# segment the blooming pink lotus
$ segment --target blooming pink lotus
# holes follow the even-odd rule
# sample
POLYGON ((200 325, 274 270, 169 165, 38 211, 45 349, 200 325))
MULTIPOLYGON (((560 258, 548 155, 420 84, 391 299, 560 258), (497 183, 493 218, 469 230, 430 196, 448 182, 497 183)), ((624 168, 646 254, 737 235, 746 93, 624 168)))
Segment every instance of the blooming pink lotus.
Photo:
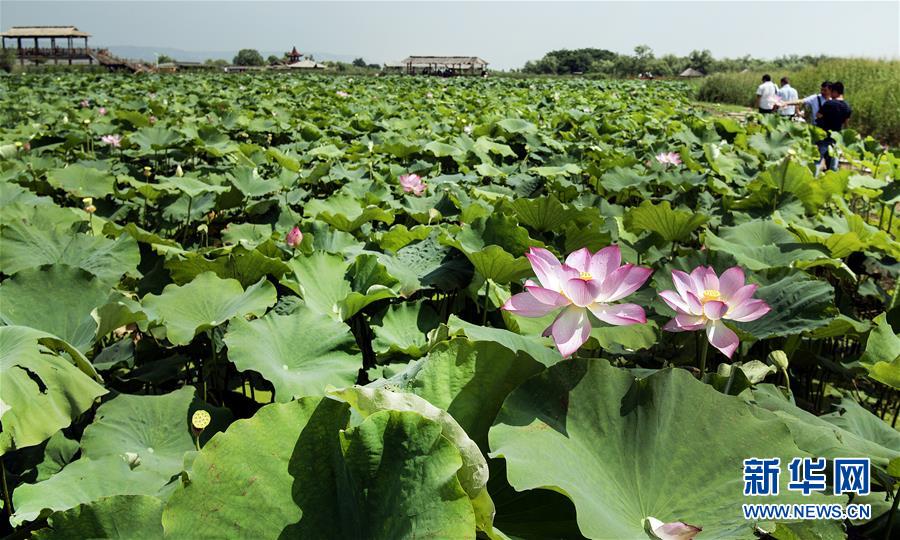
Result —
POLYGON ((532 248, 526 256, 531 264, 539 283, 529 280, 525 282, 525 292, 514 295, 501 308, 505 310, 526 317, 542 317, 559 308, 563 309, 543 334, 551 336, 563 357, 570 356, 587 341, 591 328, 588 311, 604 322, 615 325, 628 325, 646 323, 645 311, 636 304, 613 304, 639 289, 652 273, 652 269, 629 264, 621 265, 621 253, 618 246, 612 245, 592 254, 586 247, 569 254, 564 263, 560 263, 552 253, 543 248, 532 248))
POLYGON ((151 115, 148 119, 148 120, 150 124, 154 124, 158 121, 157 117, 151 115))
POLYGON ((98 110, 98 114, 101 116, 105 116, 107 113, 108 112, 106 108, 104 107, 100 107, 98 110))
POLYGON ((671 165, 676 166, 681 164, 682 162, 679 154, 675 152, 668 152, 664 153, 656 154, 655 158, 658 162, 664 165, 671 165))
POLYGON ((112 147, 119 148, 122 140, 120 135, 112 134, 114 135, 105 135, 101 137, 101 141, 112 147))
POLYGON ((660 540, 692 540, 696 535, 702 531, 702 528, 687 524, 683 522, 675 522, 663 523, 662 521, 652 517, 648 517, 647 520, 653 534, 660 540))
POLYGON ((349 97, 350 94, 344 91, 338 91, 337 90, 336 95, 343 98, 349 97))
POLYGON ((745 284, 745 276, 743 270, 738 267, 729 268, 718 277, 712 267, 699 266, 689 274, 676 270, 671 271, 676 291, 666 290, 659 293, 660 297, 673 309, 677 312, 676 316, 664 326, 664 330, 675 332, 699 330, 705 328, 709 342, 730 359, 739 344, 739 337, 724 324, 723 320, 746 322, 757 320, 771 310, 763 300, 751 298, 757 289, 756 284, 745 284))
POLYGON ((412 193, 417 196, 420 196, 425 190, 427 186, 419 175, 414 174, 399 175, 399 182, 405 192, 412 193))
POLYGON ((295 225, 289 232, 286 236, 285 240, 286 244, 292 248, 295 248, 301 244, 303 237, 301 230, 295 225))
POLYGON ((86 108, 90 106, 90 103, 88 99, 84 99, 80 102, 80 106, 83 108, 86 108))

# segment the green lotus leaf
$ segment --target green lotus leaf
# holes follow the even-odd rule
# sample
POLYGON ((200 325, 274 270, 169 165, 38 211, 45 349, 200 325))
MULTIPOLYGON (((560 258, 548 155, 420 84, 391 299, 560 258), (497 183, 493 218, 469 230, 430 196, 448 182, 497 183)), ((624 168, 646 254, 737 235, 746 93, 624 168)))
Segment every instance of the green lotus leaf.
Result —
POLYGON ((557 198, 552 195, 548 197, 540 197, 532 199, 524 198, 519 198, 513 201, 512 206, 521 223, 526 224, 538 231, 554 231, 560 228, 574 217, 575 212, 561 204, 557 198))
POLYGON ((451 334, 464 333, 470 340, 480 342, 493 342, 501 345, 514 352, 524 352, 543 365, 548 367, 562 360, 561 355, 549 346, 553 343, 548 339, 539 337, 543 329, 535 334, 521 335, 507 330, 474 325, 459 318, 455 315, 451 315, 447 323, 451 334))
POLYGON ((307 257, 297 257, 288 262, 296 281, 296 290, 310 309, 337 320, 342 320, 340 304, 352 291, 351 282, 345 278, 349 265, 342 256, 320 252, 316 252, 307 257))
POLYGON ((317 147, 306 153, 310 156, 317 157, 322 157, 328 159, 336 159, 343 156, 344 152, 332 144, 317 147))
POLYGON ((599 182, 603 189, 616 193, 630 189, 638 189, 643 187, 651 181, 651 177, 642 175, 632 169, 617 167, 602 175, 599 182))
POLYGON ((228 357, 240 371, 251 370, 257 372, 273 384, 276 400, 284 402, 302 396, 322 396, 327 385, 344 386, 353 384, 362 365, 362 356, 355 350, 356 342, 347 325, 342 322, 326 317, 302 304, 292 314, 283 316, 271 313, 262 318, 249 322, 239 318, 231 323, 224 339, 228 349, 228 357))
POLYGON ((375 352, 380 354, 401 353, 417 358, 423 355, 427 344, 427 334, 439 325, 438 315, 432 307, 421 302, 395 304, 388 307, 382 315, 372 322, 372 329, 375 337, 372 342, 372 347, 375 352))
MULTIPOLYGON (((795 456, 806 456, 794 443, 789 430, 775 416, 756 418, 751 407, 735 396, 726 396, 696 380, 684 370, 666 369, 640 380, 602 360, 576 359, 555 365, 522 385, 508 397, 490 433, 491 455, 506 460, 508 481, 519 491, 538 488, 552 489, 568 496, 576 506, 579 529, 587 538, 645 538, 644 520, 651 516, 664 522, 683 521, 703 528, 703 535, 712 538, 754 538, 754 523, 744 519, 739 507, 743 504, 741 462, 749 456, 780 457, 784 464, 795 456)), ((831 498, 815 495, 808 497, 787 490, 788 475, 781 475, 780 495, 767 498, 767 502, 779 503, 825 501, 831 498)))
POLYGON ((497 125, 505 131, 511 134, 528 134, 537 133, 537 126, 525 120, 518 118, 507 118, 497 122, 497 125))
POLYGON ((94 309, 106 304, 110 297, 111 284, 81 269, 61 264, 56 264, 39 268, 31 268, 19 271, 16 275, 0 284, 0 318, 5 324, 27 326, 50 333, 59 337, 81 351, 87 351, 93 343, 98 326, 91 314, 94 309), (53 299, 52 306, 46 304, 48 297, 53 299), (34 309, 43 305, 46 309, 34 309))
POLYGON ((125 456, 131 461, 138 460, 141 471, 155 473, 160 479, 160 486, 164 485, 169 479, 183 470, 185 453, 195 450, 195 443, 190 431, 188 410, 194 397, 194 387, 184 387, 168 394, 147 396, 120 394, 99 407, 93 422, 85 429, 81 441, 82 457, 97 460, 110 456, 120 457, 125 456))
POLYGON ((392 212, 373 205, 363 206, 359 200, 348 194, 339 194, 324 200, 316 199, 309 202, 305 207, 305 214, 325 222, 341 231, 350 232, 357 230, 364 224, 373 221, 379 221, 390 225, 395 220, 392 212))
POLYGON ((159 126, 143 127, 128 136, 129 141, 138 145, 145 151, 159 150, 173 147, 177 145, 182 139, 181 135, 174 130, 159 126))
POLYGON ((900 338, 888 322, 885 314, 881 314, 873 320, 875 324, 868 337, 865 350, 860 361, 868 371, 871 378, 896 389, 900 389, 900 338))
POLYGON ((275 289, 269 282, 263 279, 245 290, 237 280, 219 278, 212 272, 206 272, 199 275, 191 282, 183 286, 171 284, 166 286, 160 295, 148 294, 143 298, 142 303, 148 314, 148 318, 157 321, 164 326, 168 340, 175 345, 185 345, 191 342, 196 334, 219 325, 235 317, 251 315, 260 316, 270 307, 275 304, 277 297, 275 289))
POLYGON ((428 152, 437 157, 458 157, 464 155, 465 152, 461 149, 455 146, 437 141, 433 141, 426 144, 423 148, 424 151, 428 152))
POLYGON ((0 456, 11 450, 39 444, 61 429, 69 426, 72 421, 92 406, 96 398, 108 392, 95 381, 96 373, 84 357, 73 348, 50 334, 31 328, 19 326, 0 326, 0 398, 0 456), (77 359, 76 365, 60 352, 64 352, 77 359))
POLYGON ((257 168, 243 167, 238 167, 233 170, 229 176, 230 183, 246 197, 261 197, 282 189, 280 185, 276 180, 266 180, 261 177, 257 168))
POLYGON ((656 234, 666 242, 681 241, 689 240, 693 232, 708 220, 707 216, 686 210, 673 210, 669 202, 665 200, 656 206, 650 201, 644 201, 640 206, 629 210, 625 215, 625 226, 631 231, 638 233, 648 231, 656 234))
POLYGON ((191 198, 197 198, 202 195, 223 193, 229 190, 227 186, 211 184, 190 176, 174 177, 160 180, 166 184, 170 185, 176 190, 186 195, 191 198))
POLYGON ((385 251, 395 252, 411 243, 423 240, 428 237, 433 229, 429 226, 417 225, 409 229, 404 225, 396 225, 386 232, 376 234, 376 238, 379 245, 385 251))
POLYGON ((68 233, 55 229, 44 229, 25 225, 15 224, 0 229, 0 241, 3 245, 0 255, 0 264, 5 274, 11 275, 23 269, 37 267, 49 264, 59 263, 83 269, 106 281, 116 281, 124 274, 135 274, 140 258, 137 242, 125 234, 114 240, 103 237, 77 233, 68 233))
POLYGON ((113 193, 114 189, 115 178, 109 172, 92 168, 76 163, 60 169, 55 169, 48 172, 48 182, 54 187, 65 191, 75 197, 104 197, 113 193))
POLYGON ((72 509, 52 514, 48 519, 49 528, 36 531, 33 536, 38 540, 64 540, 74 538, 101 538, 115 540, 155 540, 163 537, 162 519, 163 502, 155 497, 144 495, 121 495, 99 499, 89 504, 82 504, 72 509))
POLYGON ((833 306, 834 290, 827 282, 811 279, 802 273, 798 272, 785 275, 759 287, 754 296, 766 301, 771 310, 761 318, 748 323, 736 323, 737 327, 759 339, 788 335, 814 330, 828 325, 833 320, 829 312, 833 306))
POLYGON ((244 287, 248 287, 269 276, 279 279, 290 270, 289 266, 279 258, 265 255, 259 249, 249 248, 243 245, 238 245, 221 249, 208 253, 188 252, 182 255, 177 255, 167 260, 165 266, 170 272, 174 282, 178 284, 185 284, 189 283, 200 274, 211 272, 223 279, 235 279, 244 287))
POLYGON ((756 271, 782 267, 794 267, 801 262, 816 262, 821 259, 830 260, 828 251, 822 247, 815 244, 803 244, 787 230, 771 221, 752 221, 733 227, 722 227, 716 235, 711 231, 705 232, 705 244, 711 250, 729 253, 745 268, 756 271))

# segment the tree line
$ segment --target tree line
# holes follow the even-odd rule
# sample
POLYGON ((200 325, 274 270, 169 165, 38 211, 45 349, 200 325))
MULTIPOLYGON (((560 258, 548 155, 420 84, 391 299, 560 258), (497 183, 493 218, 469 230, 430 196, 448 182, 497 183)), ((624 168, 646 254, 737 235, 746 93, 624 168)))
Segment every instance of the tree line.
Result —
POLYGON ((648 45, 638 45, 634 50, 634 54, 621 54, 608 50, 595 48, 567 49, 550 51, 538 60, 527 62, 520 72, 532 74, 563 75, 580 74, 595 74, 616 77, 637 76, 643 74, 651 74, 655 77, 667 77, 676 76, 688 68, 692 68, 704 74, 750 70, 778 69, 785 70, 801 69, 808 66, 813 66, 828 57, 822 56, 809 56, 789 55, 770 60, 754 58, 749 55, 738 58, 714 58, 709 50, 695 50, 685 56, 668 54, 657 57, 648 45))

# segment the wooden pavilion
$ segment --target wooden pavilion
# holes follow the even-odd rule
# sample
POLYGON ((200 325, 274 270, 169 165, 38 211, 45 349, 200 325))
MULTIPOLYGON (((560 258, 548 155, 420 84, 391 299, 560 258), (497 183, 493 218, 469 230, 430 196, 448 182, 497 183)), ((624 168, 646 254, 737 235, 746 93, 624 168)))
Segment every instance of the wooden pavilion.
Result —
POLYGON ((449 76, 458 75, 485 75, 488 62, 478 57, 456 56, 410 56, 400 62, 404 67, 407 74, 425 74, 449 76))
POLYGON ((35 64, 52 61, 57 65, 60 60, 67 61, 71 66, 72 62, 93 64, 95 59, 88 45, 89 34, 79 30, 73 26, 32 26, 28 27, 14 26, 6 32, 0 33, 2 40, 2 48, 7 50, 7 40, 11 40, 15 46, 17 59, 23 65, 27 62, 35 64))

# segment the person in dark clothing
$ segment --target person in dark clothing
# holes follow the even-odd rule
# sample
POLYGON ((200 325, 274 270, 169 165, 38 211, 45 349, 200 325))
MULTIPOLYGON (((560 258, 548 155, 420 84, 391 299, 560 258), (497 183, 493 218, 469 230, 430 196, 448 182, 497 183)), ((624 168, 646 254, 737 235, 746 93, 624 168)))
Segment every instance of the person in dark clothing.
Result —
MULTIPOLYGON (((834 82, 831 86, 831 99, 821 105, 816 121, 816 125, 826 131, 826 138, 816 143, 821 157, 827 168, 834 171, 838 171, 838 160, 835 148, 835 141, 832 137, 832 133, 841 131, 847 124, 852 113, 852 108, 843 98, 844 88, 842 82, 834 82)), ((821 166, 821 160, 817 167, 817 174, 821 166)))

